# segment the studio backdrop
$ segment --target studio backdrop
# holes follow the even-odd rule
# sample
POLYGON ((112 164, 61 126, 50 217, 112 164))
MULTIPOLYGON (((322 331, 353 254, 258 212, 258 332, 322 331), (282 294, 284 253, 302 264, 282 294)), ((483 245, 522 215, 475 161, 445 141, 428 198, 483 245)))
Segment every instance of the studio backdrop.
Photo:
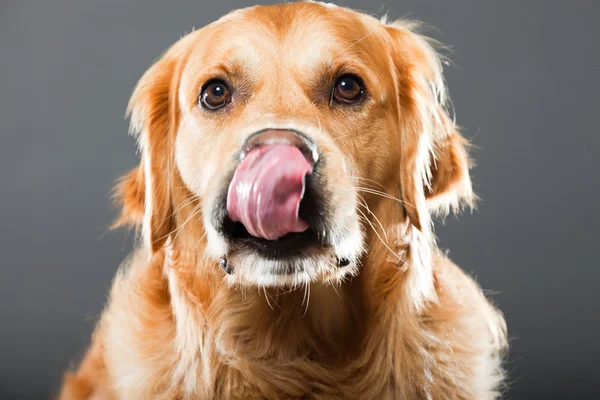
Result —
MULTIPOLYGON (((507 365, 510 387, 506 399, 600 399, 598 380, 600 354, 599 313, 600 167, 600 79, 600 2, 580 0, 479 1, 475 0, 342 0, 337 4, 392 18, 408 17, 424 21, 432 27, 425 32, 447 45, 450 64, 444 68, 459 126, 474 145, 472 177, 476 193, 482 198, 476 211, 435 224, 441 247, 451 249, 450 257, 474 277, 506 315, 511 348, 507 365)), ((231 10, 253 4, 249 1, 69 0, 1 0, 0 7, 0 399, 44 399, 58 390, 62 372, 81 357, 107 296, 112 277, 132 247, 132 233, 107 231, 117 213, 108 196, 115 179, 137 163, 135 141, 127 135, 126 105, 136 81, 161 52, 187 32, 211 22, 231 10)))

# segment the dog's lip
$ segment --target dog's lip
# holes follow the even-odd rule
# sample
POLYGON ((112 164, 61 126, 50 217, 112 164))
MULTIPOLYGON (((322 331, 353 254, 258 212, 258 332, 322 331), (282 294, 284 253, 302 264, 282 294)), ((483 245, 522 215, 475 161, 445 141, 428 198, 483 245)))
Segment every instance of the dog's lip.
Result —
POLYGON ((257 237, 250 235, 242 223, 231 221, 230 217, 225 217, 221 231, 233 249, 238 248, 243 248, 255 251, 267 259, 288 259, 304 255, 310 250, 321 249, 328 247, 319 236, 314 229, 310 228, 303 232, 293 232, 285 235, 276 240, 270 240, 257 237))

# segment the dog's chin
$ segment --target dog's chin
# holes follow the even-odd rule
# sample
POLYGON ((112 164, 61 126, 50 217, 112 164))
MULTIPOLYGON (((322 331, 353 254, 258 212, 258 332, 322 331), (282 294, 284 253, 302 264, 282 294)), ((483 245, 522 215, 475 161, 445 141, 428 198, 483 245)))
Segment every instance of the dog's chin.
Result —
POLYGON ((337 282, 356 273, 356 263, 350 263, 341 267, 333 255, 325 253, 315 253, 304 256, 299 256, 277 259, 268 259, 251 249, 235 251, 228 256, 227 261, 231 272, 227 276, 227 281, 232 284, 239 284, 262 287, 294 287, 313 282, 337 282))
POLYGON ((225 235, 215 229, 207 229, 208 237, 209 254, 217 260, 226 273, 226 280, 229 284, 236 285, 267 287, 294 287, 312 282, 337 283, 356 274, 358 270, 359 259, 362 253, 363 239, 359 224, 356 222, 341 230, 329 232, 326 240, 311 229, 305 232, 289 234, 275 241, 270 241, 249 236, 245 230, 238 226, 232 231, 225 235))

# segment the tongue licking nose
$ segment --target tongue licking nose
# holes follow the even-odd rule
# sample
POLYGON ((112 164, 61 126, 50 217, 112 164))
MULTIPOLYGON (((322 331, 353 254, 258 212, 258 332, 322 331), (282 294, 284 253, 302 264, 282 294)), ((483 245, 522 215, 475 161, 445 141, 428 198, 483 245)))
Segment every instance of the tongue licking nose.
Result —
POLYGON ((298 211, 304 192, 306 175, 312 173, 312 164, 308 161, 297 147, 289 144, 270 144, 256 147, 247 154, 237 168, 229 187, 227 199, 227 209, 230 219, 235 222, 241 222, 252 236, 269 240, 275 240, 289 233, 296 232, 302 232, 308 229, 308 224, 299 218, 298 211))

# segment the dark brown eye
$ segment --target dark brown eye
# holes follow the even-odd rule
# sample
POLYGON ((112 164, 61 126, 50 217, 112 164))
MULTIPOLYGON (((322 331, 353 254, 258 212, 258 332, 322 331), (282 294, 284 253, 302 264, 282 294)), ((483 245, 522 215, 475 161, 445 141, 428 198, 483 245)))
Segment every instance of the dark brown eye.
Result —
POLYGON ((362 99, 363 93, 364 92, 360 79, 352 75, 342 75, 336 82, 333 89, 332 99, 340 103, 351 104, 355 103, 362 99))
POLYGON ((229 89, 223 81, 219 80, 214 80, 205 85, 201 92, 199 99, 200 102, 203 107, 209 110, 215 110, 220 108, 230 103, 231 99, 231 94, 229 89))

